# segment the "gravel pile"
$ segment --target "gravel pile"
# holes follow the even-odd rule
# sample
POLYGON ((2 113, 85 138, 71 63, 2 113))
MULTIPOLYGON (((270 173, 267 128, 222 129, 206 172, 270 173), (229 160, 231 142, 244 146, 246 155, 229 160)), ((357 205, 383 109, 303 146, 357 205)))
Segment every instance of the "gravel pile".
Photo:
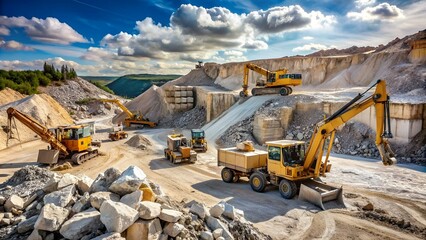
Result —
POLYGON ((173 128, 194 129, 201 128, 206 122, 206 112, 205 108, 201 107, 196 107, 186 112, 178 113, 174 114, 170 116, 163 121, 160 121, 159 126, 163 128, 173 128))
POLYGON ((150 147, 152 144, 148 139, 139 134, 138 134, 134 136, 124 143, 132 147, 139 148, 143 150, 147 149, 149 145, 150 147))
MULTIPOLYGON (((69 174, 61 175, 49 172, 50 178, 45 184, 40 184, 38 190, 26 197, 15 194, 8 196, 0 195, 0 239, 108 239, 205 239, 218 240, 241 239, 272 239, 261 233, 244 219, 244 212, 225 202, 221 202, 209 208, 205 205, 196 201, 184 202, 178 202, 174 201, 164 194, 159 186, 147 179, 145 173, 136 166, 131 166, 122 172, 114 168, 107 169, 94 180, 86 176, 76 176, 69 174)), ((21 176, 26 172, 40 172, 46 178, 45 170, 32 168, 31 171, 24 170, 14 176, 13 183, 33 179, 21 176)))
POLYGON ((93 116, 114 114, 118 108, 114 105, 101 103, 102 102, 89 102, 88 99, 99 98, 121 98, 109 93, 105 92, 89 82, 81 78, 78 78, 74 80, 68 80, 59 86, 49 86, 41 91, 50 95, 64 107, 66 108, 72 117, 76 120, 87 118, 89 118, 93 116))

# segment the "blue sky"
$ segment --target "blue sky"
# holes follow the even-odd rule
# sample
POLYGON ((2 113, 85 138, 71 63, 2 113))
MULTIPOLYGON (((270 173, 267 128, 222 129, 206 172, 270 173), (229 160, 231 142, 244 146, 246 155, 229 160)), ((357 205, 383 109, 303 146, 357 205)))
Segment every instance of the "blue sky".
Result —
POLYGON ((74 67, 80 75, 122 75, 132 73, 187 73, 198 60, 218 63, 309 54, 322 49, 385 44, 395 38, 413 34, 425 28, 426 1, 402 1, 356 0, 340 1, 334 0, 274 1, 247 1, 233 0, 205 1, 103 0, 38 0, 6 0, 0 2, 0 69, 40 69, 45 61, 51 62, 56 65, 67 64, 74 67))

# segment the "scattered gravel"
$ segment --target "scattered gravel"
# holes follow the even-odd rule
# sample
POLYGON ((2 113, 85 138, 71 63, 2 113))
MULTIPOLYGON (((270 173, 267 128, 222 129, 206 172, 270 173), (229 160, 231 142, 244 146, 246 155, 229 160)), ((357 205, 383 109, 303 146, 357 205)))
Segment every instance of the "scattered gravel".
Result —
POLYGON ((159 127, 164 128, 174 128, 195 129, 200 128, 205 124, 206 118, 206 111, 204 107, 196 107, 188 111, 179 113, 176 113, 170 116, 163 121, 160 121, 159 126, 159 127))

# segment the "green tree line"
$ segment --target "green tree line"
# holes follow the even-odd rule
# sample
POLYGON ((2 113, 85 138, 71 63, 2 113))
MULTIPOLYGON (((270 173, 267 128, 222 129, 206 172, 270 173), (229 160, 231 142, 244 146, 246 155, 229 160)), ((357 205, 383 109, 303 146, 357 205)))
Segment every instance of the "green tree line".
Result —
POLYGON ((24 94, 32 94, 37 93, 38 86, 47 86, 53 81, 63 81, 69 79, 73 79, 77 77, 76 71, 72 68, 70 68, 66 65, 62 65, 61 69, 56 69, 53 64, 50 65, 45 62, 43 67, 43 71, 37 70, 16 71, 14 70, 0 70, 0 91, 7 87, 24 94))

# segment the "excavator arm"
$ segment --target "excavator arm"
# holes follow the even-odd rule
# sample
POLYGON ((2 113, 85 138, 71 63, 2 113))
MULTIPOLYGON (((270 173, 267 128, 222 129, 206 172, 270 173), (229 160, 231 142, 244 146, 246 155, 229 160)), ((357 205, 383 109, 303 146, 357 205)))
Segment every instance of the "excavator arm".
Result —
MULTIPOLYGON (((7 109, 9 130, 10 128, 11 130, 12 119, 14 118, 18 120, 30 129, 39 136, 40 136, 42 140, 50 144, 53 150, 54 149, 59 150, 62 154, 66 156, 69 155, 66 146, 61 143, 52 132, 48 131, 50 130, 44 126, 31 117, 21 112, 14 108, 11 107, 7 109)), ((9 133, 8 140, 10 137, 11 131, 9 131, 9 133)))
POLYGON ((127 114, 129 118, 133 119, 135 117, 133 113, 128 109, 117 99, 99 99, 99 101, 106 102, 110 102, 114 103, 119 107, 127 114))
POLYGON ((390 131, 389 98, 386 91, 386 83, 382 80, 378 80, 376 84, 375 84, 363 93, 357 96, 331 116, 323 121, 318 123, 313 134, 308 148, 303 166, 305 170, 314 170, 314 177, 325 176, 328 159, 334 139, 336 129, 369 107, 374 105, 376 112, 376 137, 375 142, 381 156, 384 165, 392 165, 397 162, 387 140, 387 139, 393 137, 390 131), (325 161, 323 164, 322 159, 324 146, 327 138, 330 138, 325 161), (376 86, 375 93, 358 103, 365 94, 374 86, 376 86))
POLYGON ((245 95, 241 97, 245 97, 248 96, 248 87, 249 71, 251 70, 256 72, 266 77, 266 79, 268 79, 273 76, 275 76, 275 73, 256 65, 251 63, 247 63, 244 68, 244 72, 243 85, 242 84, 243 89, 240 95, 245 95))

